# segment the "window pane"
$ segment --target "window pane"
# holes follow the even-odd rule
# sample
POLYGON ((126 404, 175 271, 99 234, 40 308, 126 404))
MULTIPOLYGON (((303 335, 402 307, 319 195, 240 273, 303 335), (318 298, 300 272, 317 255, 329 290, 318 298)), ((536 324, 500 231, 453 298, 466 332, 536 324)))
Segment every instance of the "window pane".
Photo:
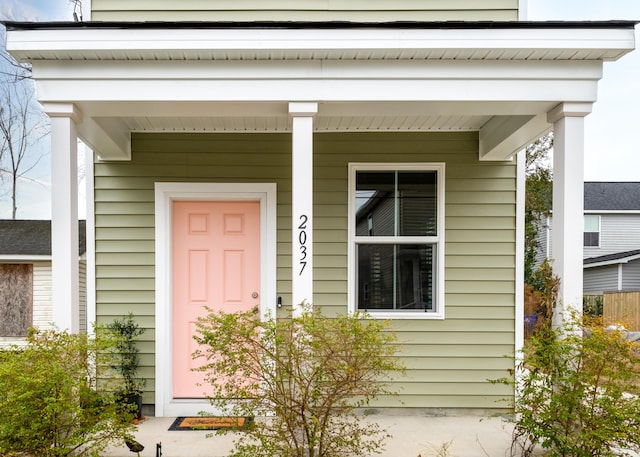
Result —
POLYGON ((584 218, 584 232, 599 232, 599 216, 597 215, 585 215, 584 218))
POLYGON ((584 235, 584 241, 583 246, 588 247, 598 247, 599 245, 599 232, 585 232, 584 235))
POLYGON ((402 171, 398 172, 380 171, 357 171, 356 176, 356 236, 437 236, 437 171, 402 171))
POLYGON ((358 280, 358 290, 357 303, 358 309, 367 310, 420 310, 429 311, 433 310, 433 301, 435 278, 434 245, 409 245, 359 244, 357 248, 358 280))
POLYGON ((365 245, 361 244, 357 246, 357 260, 358 268, 357 273, 358 295, 357 299, 358 309, 393 309, 394 305, 394 283, 393 279, 394 269, 394 245, 365 245))
POLYGON ((395 214, 395 172, 383 171, 357 171, 356 176, 356 236, 394 236, 395 214))
POLYGON ((437 236, 436 214, 437 200, 437 173, 433 171, 400 171, 398 175, 398 185, 397 190, 399 210, 399 236, 437 236))

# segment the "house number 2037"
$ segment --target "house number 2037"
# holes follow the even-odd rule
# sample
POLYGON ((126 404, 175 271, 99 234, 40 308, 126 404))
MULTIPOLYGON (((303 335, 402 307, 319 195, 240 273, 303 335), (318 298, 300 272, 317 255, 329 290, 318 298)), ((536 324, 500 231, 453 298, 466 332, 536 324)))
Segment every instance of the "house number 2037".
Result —
POLYGON ((300 216, 300 223, 298 227, 298 237, 300 253, 299 262, 299 276, 303 276, 302 275, 307 265, 307 230, 308 216, 304 214, 300 216))

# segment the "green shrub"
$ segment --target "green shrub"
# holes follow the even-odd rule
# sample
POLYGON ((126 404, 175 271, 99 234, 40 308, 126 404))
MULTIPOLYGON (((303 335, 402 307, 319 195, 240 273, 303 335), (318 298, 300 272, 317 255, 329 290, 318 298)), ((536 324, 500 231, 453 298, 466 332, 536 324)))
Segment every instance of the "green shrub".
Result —
POLYGON ((141 395, 144 384, 144 380, 139 377, 139 366, 140 362, 139 349, 137 346, 137 338, 145 332, 134 319, 133 312, 120 319, 117 319, 105 326, 105 330, 111 332, 115 342, 113 349, 113 354, 111 368, 120 376, 123 381, 123 385, 121 391, 121 395, 141 395))
POLYGON ((113 395, 96 391, 97 367, 103 366, 102 355, 107 357, 112 343, 107 336, 90 338, 86 335, 55 331, 31 331, 26 347, 15 347, 0 352, 0 455, 23 455, 39 457, 55 457, 71 455, 96 455, 112 442, 119 442, 130 437, 130 420, 123 420, 119 417, 113 395))
POLYGON ((589 457, 625 455, 625 450, 640 450, 640 356, 638 344, 626 340, 620 331, 605 329, 599 320, 581 321, 574 319, 568 321, 562 329, 554 330, 547 326, 539 330, 527 343, 515 378, 499 380, 518 388, 513 408, 515 414, 511 419, 515 425, 512 455, 531 456, 538 445, 547 450, 545 455, 552 457, 589 457), (582 327, 585 333, 577 331, 582 327))
POLYGON ((603 295, 583 295, 583 311, 585 315, 592 317, 601 317, 603 314, 603 295))
POLYGON ((395 356, 394 335, 386 330, 384 322, 364 319, 363 315, 326 318, 317 309, 295 318, 263 321, 253 312, 229 314, 213 313, 199 322, 197 340, 204 348, 194 355, 207 360, 202 369, 213 390, 211 401, 213 405, 236 416, 270 415, 255 422, 236 442, 233 456, 240 457, 308 457, 357 456, 380 452, 387 434, 376 424, 367 422, 356 416, 356 408, 364 405, 377 396, 391 393, 385 381, 391 372, 404 370, 395 356))

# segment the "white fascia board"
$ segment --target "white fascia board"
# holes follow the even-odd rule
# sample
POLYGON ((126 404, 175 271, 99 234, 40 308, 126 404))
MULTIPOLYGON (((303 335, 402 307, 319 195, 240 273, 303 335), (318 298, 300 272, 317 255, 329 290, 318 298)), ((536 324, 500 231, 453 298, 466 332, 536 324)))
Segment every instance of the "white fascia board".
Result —
POLYGON ((587 214, 636 214, 640 214, 640 210, 585 210, 584 213, 587 214))
POLYGON ((625 264, 630 262, 636 260, 640 259, 640 254, 631 256, 612 260, 605 261, 589 264, 584 264, 584 269, 598 267, 613 265, 620 264, 625 264))
POLYGON ((8 254, 6 255, 0 255, 0 263, 16 262, 17 263, 28 263, 42 261, 51 261, 52 258, 51 255, 12 255, 8 254))
POLYGON ((137 53, 176 51, 178 56, 185 51, 210 50, 322 51, 327 50, 469 50, 534 50, 539 49, 612 51, 605 56, 610 60, 616 60, 634 48, 634 30, 630 28, 588 28, 524 28, 502 29, 333 29, 329 31, 324 29, 102 29, 93 28, 72 29, 13 31, 7 32, 7 50, 19 59, 48 58, 66 53, 82 55, 86 58, 109 58, 115 52, 128 52, 133 59, 137 53))

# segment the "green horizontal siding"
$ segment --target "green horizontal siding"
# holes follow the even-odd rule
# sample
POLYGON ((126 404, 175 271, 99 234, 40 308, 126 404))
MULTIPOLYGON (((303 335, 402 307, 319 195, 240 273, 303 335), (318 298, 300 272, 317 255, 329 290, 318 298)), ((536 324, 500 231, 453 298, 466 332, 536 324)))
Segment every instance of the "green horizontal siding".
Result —
POLYGON ((316 233, 314 249, 316 294, 314 301, 325 306, 340 306, 346 298, 336 294, 321 298, 338 302, 318 301, 326 283, 335 289, 335 276, 323 273, 324 268, 331 269, 331 263, 319 260, 340 246, 346 253, 347 243, 336 232, 341 222, 346 232, 346 220, 335 215, 347 216, 347 200, 337 205, 335 198, 348 192, 347 165, 351 162, 446 162, 445 203, 445 283, 446 319, 442 321, 418 320, 393 322, 392 327, 399 339, 399 349, 410 370, 405 378, 397 379, 398 397, 381 399, 375 405, 384 406, 498 408, 497 400, 512 395, 510 389, 489 384, 486 380, 503 376, 512 365, 503 355, 511 353, 514 347, 515 253, 515 202, 516 170, 513 164, 478 162, 476 133, 436 134, 318 135, 314 150, 315 228, 325 227, 324 218, 333 217, 332 221, 326 223, 328 237, 316 233), (330 207, 330 211, 317 211, 325 205, 330 207), (329 190, 321 195, 318 189, 329 190))
POLYGON ((254 21, 258 20, 277 21, 397 21, 402 20, 419 21, 477 21, 481 20, 494 21, 512 21, 518 19, 518 0, 398 0, 391 2, 384 0, 236 0, 232 1, 224 0, 91 0, 92 21, 254 21))
MULTIPOLYGON (((497 399, 511 394, 503 388, 490 385, 485 379, 503 376, 511 363, 502 356, 511 352, 514 345, 515 255, 515 199, 516 169, 512 163, 478 162, 477 133, 316 134, 314 148, 314 303, 331 315, 345 312, 347 300, 347 221, 348 163, 356 162, 445 162, 445 240, 445 321, 399 320, 392 322, 392 329, 399 337, 399 349, 410 370, 406 377, 396 381, 401 397, 380 399, 376 406, 400 406, 399 400, 412 407, 495 408, 497 399)), ((154 182, 274 182, 278 185, 277 222, 277 291, 286 305, 291 303, 291 146, 290 134, 133 134, 131 162, 95 164, 97 309, 100 322, 105 322, 132 311, 147 330, 143 337, 143 370, 148 379, 145 401, 152 402, 153 394, 155 287, 155 255, 154 182)))

